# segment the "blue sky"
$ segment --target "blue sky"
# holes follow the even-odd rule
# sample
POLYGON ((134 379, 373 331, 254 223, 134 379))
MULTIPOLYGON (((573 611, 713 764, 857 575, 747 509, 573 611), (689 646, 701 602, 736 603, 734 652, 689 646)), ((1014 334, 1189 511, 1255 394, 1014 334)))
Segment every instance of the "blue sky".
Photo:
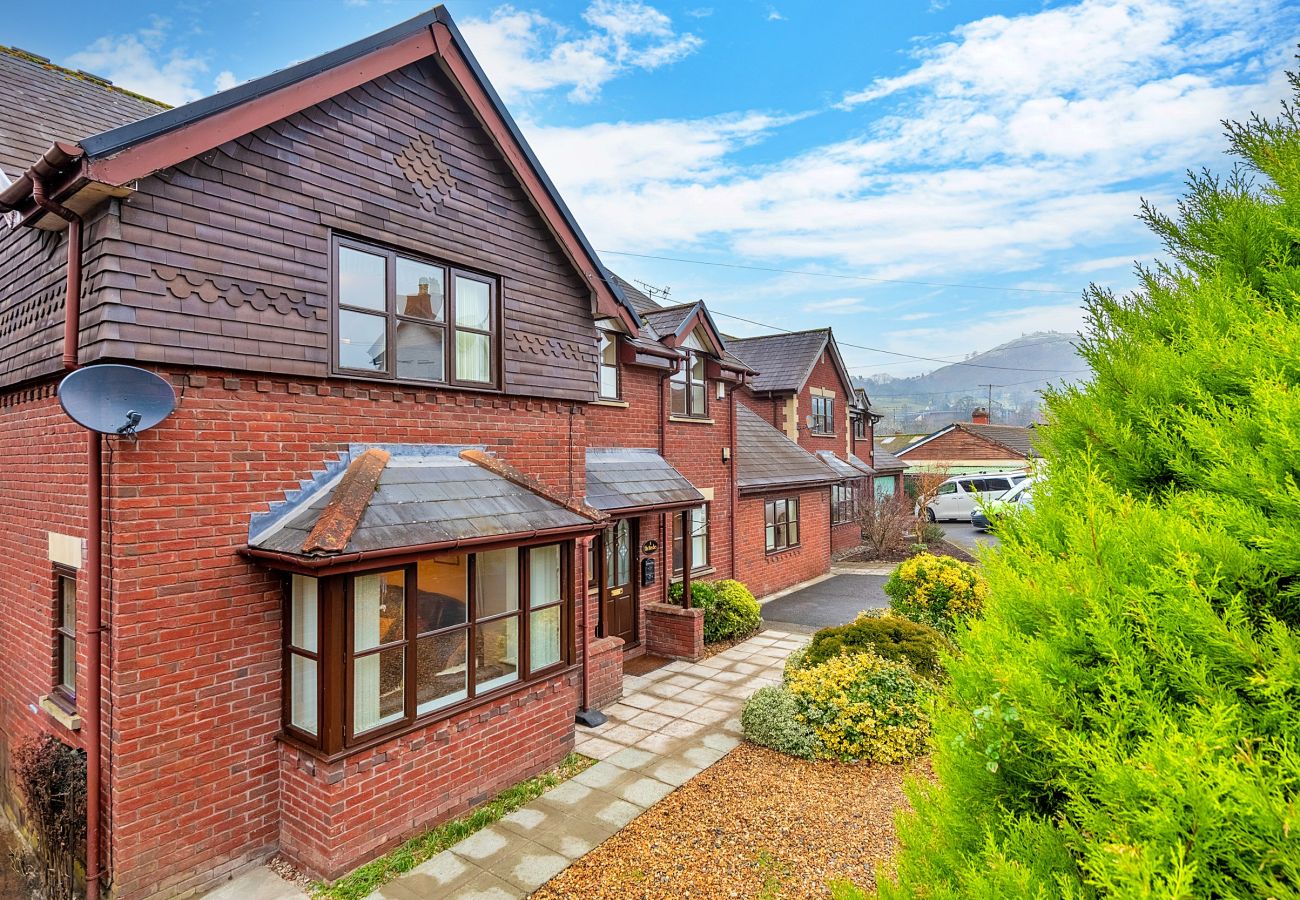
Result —
MULTIPOLYGON (((1080 327, 1080 291, 1092 280, 1123 290, 1132 285, 1132 259, 1153 259, 1159 248, 1134 217, 1141 197, 1171 207, 1188 167, 1225 167, 1220 119, 1277 111, 1300 27, 1300 8, 1283 0, 1084 0, 1080 2, 714 2, 453 2, 450 10, 606 263, 630 279, 670 287, 672 300, 707 299, 725 329, 744 335, 765 330, 733 316, 792 329, 831 324, 856 373, 912 374, 935 365, 862 348, 955 360, 1030 331, 1080 327)), ((74 4, 55 30, 34 6, 8 15, 3 40, 175 104, 193 99, 342 45, 423 11, 421 3, 353 0, 342 2, 120 2, 74 4)))

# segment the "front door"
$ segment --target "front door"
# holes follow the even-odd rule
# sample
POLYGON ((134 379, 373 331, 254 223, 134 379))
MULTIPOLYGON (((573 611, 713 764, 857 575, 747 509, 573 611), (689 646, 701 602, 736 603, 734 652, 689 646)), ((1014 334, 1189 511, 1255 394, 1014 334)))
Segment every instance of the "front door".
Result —
POLYGON ((602 537, 600 592, 601 601, 600 630, 601 636, 614 636, 622 638, 628 647, 637 643, 637 617, 635 589, 633 575, 633 550, 636 545, 635 521, 622 519, 604 530, 602 537))

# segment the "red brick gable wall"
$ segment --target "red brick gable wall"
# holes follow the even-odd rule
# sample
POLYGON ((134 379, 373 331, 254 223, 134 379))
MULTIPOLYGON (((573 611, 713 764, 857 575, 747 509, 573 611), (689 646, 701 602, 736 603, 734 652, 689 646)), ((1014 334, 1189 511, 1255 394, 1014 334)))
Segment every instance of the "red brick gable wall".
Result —
MULTIPOLYGON (((402 766, 457 771, 479 790, 523 778, 564 752, 576 703, 572 679, 562 679, 506 719, 539 737, 528 754, 513 737, 499 753, 465 720, 457 736, 413 746, 421 733, 438 734, 438 724, 406 737, 394 761, 344 773, 344 780, 311 801, 365 799, 336 809, 320 825, 294 821, 295 809, 309 810, 307 800, 281 802, 286 755, 275 739, 281 725, 281 577, 241 557, 249 520, 349 442, 480 443, 561 494, 581 496, 588 423, 582 407, 547 401, 359 386, 354 383, 244 379, 211 372, 189 379, 174 415, 133 447, 116 442, 106 461, 113 532, 112 679, 113 770, 107 788, 113 825, 113 891, 122 899, 169 897, 264 855, 281 842, 323 870, 359 860, 344 855, 364 845, 375 848, 472 800, 454 791, 431 800, 433 788, 393 789, 402 766), (321 826, 326 842, 341 849, 315 854, 305 832, 321 826), (453 755, 472 745, 482 760, 453 755), (465 774, 468 765, 482 768, 483 781, 465 774)), ((29 707, 49 685, 52 601, 45 531, 51 529, 84 536, 84 434, 65 420, 57 402, 45 391, 31 400, 0 407, 10 517, 0 539, 7 575, 0 589, 0 672, 0 743, 8 744, 36 728, 68 734, 29 707)))
POLYGON ((899 457, 910 464, 925 460, 1003 459, 1020 463, 1025 462, 1025 458, 997 444, 985 440, 960 429, 955 429, 910 450, 899 457))

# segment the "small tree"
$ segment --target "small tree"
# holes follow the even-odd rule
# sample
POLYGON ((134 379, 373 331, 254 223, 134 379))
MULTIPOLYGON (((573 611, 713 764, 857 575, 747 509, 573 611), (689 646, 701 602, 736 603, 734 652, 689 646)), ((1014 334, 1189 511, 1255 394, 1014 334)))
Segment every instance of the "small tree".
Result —
POLYGON ((863 543, 875 558, 884 558, 902 551, 908 546, 908 532, 914 525, 914 517, 911 504, 907 497, 897 495, 879 496, 869 493, 856 503, 856 519, 860 526, 863 543))
POLYGON ((76 862, 84 856, 86 832, 87 778, 85 754, 47 735, 22 743, 13 751, 13 769, 23 797, 23 808, 36 838, 37 865, 33 868, 21 867, 23 876, 44 890, 44 896, 52 900, 71 900, 75 895, 76 862))
POLYGON ((927 544, 925 537, 929 523, 928 507, 938 494, 939 489, 949 476, 943 470, 922 468, 914 473, 910 473, 907 477, 910 483, 912 495, 915 501, 915 520, 913 533, 918 544, 927 544))

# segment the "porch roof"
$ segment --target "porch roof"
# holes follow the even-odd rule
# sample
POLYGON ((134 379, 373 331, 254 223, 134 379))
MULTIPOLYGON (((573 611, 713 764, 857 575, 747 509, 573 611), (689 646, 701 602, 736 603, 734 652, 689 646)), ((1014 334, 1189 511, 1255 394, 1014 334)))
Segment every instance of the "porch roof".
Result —
POLYGON ((648 449, 594 448, 586 450, 586 502, 591 506, 605 512, 639 509, 660 509, 693 506, 704 502, 705 498, 688 480, 656 451, 648 449))
POLYGON ((402 552, 481 544, 513 538, 525 539, 540 534, 592 530, 605 520, 603 514, 584 505, 571 503, 479 448, 450 445, 353 445, 301 488, 250 521, 249 554, 325 564, 362 555, 385 556, 402 552))
POLYGON ((873 475, 877 474, 876 469, 856 455, 854 454, 848 454, 848 463, 860 470, 862 474, 873 475))

